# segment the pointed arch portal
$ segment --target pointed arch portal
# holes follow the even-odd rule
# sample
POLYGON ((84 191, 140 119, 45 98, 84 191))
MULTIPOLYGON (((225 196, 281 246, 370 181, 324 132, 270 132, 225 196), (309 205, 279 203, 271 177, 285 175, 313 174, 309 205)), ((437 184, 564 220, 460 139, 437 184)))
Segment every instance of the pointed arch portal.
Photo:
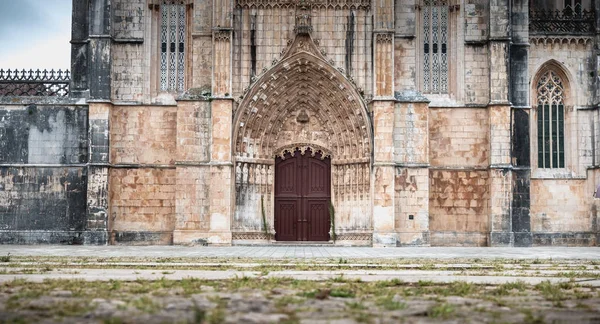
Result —
MULTIPOLYGON (((372 148, 371 123, 363 99, 353 83, 328 63, 309 35, 300 33, 291 43, 279 62, 258 78, 246 93, 234 114, 233 155, 235 159, 236 195, 232 231, 241 233, 260 232, 265 224, 273 229, 275 214, 280 214, 276 209, 274 180, 278 171, 275 167, 276 156, 280 159, 299 150, 303 152, 308 148, 330 160, 330 198, 335 207, 336 233, 372 233, 370 190, 370 159, 372 148)), ((302 219, 311 215, 300 215, 302 219)))

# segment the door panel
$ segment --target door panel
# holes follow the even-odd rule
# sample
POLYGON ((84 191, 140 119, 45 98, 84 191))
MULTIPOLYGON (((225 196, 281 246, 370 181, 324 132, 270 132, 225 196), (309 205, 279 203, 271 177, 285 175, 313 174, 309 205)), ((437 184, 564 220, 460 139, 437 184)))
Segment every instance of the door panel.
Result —
POLYGON ((307 172, 308 174, 306 178, 308 182, 307 191, 305 192, 305 196, 316 197, 328 197, 330 189, 328 178, 329 178, 329 170, 328 166, 325 162, 318 160, 314 158, 309 158, 307 172))
POLYGON ((307 213, 309 226, 309 230, 308 241, 328 241, 329 239, 330 220, 328 206, 328 200, 322 199, 309 199, 307 202, 307 213))
POLYGON ((284 241, 296 241, 296 224, 299 212, 298 200, 295 199, 291 200, 282 199, 278 199, 276 202, 275 207, 278 212, 275 227, 276 232, 277 236, 277 240, 284 241))
POLYGON ((285 159, 277 158, 275 170, 275 219, 276 239, 280 241, 328 241, 330 224, 328 205, 330 198, 330 183, 331 170, 329 158, 321 159, 320 152, 313 156, 309 148, 303 155, 297 150, 293 155, 288 153, 285 159))
POLYGON ((298 179, 298 162, 301 162, 296 158, 290 158, 282 161, 276 168, 276 181, 275 179, 276 186, 275 191, 277 196, 281 196, 296 197, 301 195, 301 189, 299 185, 298 179))

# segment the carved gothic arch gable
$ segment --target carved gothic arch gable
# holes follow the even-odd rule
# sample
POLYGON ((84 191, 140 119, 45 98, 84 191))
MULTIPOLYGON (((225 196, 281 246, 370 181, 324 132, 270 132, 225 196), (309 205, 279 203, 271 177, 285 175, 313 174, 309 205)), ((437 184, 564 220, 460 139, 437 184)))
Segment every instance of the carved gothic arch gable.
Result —
POLYGON ((233 154, 238 157, 262 159, 272 159, 280 147, 297 143, 319 145, 337 159, 346 160, 369 157, 372 149, 370 120, 365 103, 353 83, 326 61, 314 42, 308 34, 299 34, 291 43, 279 61, 257 79, 247 91, 234 115, 233 154), (308 137, 302 137, 305 131, 308 137))

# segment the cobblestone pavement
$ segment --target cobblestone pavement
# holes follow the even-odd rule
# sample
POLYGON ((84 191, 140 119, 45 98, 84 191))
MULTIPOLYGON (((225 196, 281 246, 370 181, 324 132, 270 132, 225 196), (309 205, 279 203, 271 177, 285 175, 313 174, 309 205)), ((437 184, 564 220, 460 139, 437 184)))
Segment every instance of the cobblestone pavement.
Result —
POLYGON ((517 259, 569 259, 600 260, 600 247, 532 247, 528 248, 466 247, 407 247, 391 248, 316 246, 244 246, 222 247, 187 246, 71 246, 49 245, 0 245, 0 255, 5 255, 9 253, 16 256, 61 256, 84 257, 195 257, 256 258, 266 259, 273 258, 378 258, 415 258, 438 259, 473 258, 492 259, 496 258, 517 259))

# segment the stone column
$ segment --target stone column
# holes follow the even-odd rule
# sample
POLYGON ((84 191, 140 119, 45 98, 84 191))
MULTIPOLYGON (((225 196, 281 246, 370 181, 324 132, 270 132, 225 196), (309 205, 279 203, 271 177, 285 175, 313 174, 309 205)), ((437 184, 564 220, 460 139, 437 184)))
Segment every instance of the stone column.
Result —
POLYGON ((212 152, 211 157, 209 194, 210 210, 210 236, 208 242, 212 244, 231 244, 231 221, 233 213, 232 207, 233 187, 234 189, 232 173, 233 173, 231 152, 232 114, 232 99, 217 99, 212 101, 212 152))
POLYGON ((490 5, 490 97, 489 114, 490 136, 490 189, 490 232, 489 245, 494 246, 509 246, 513 244, 513 240, 510 213, 510 205, 512 196, 511 149, 510 125, 511 121, 511 105, 509 101, 509 46, 510 42, 509 27, 509 9, 508 0, 491 0, 490 5))
POLYGON ((395 191, 395 229, 398 233, 399 245, 404 246, 410 245, 429 246, 429 135, 428 122, 429 108, 427 98, 413 92, 404 92, 397 94, 397 102, 395 107, 394 128, 394 145, 395 177, 394 181, 395 191))
POLYGON ((513 125, 512 142, 513 186, 511 220, 515 246, 531 246, 532 240, 530 210, 530 180, 531 176, 530 155, 530 105, 529 101, 530 91, 528 68, 529 31, 529 9, 527 0, 515 0, 512 4, 512 41, 510 49, 510 71, 511 75, 510 100, 512 104, 512 121, 513 125))
POLYGON ((110 110, 112 106, 110 103, 96 102, 91 102, 89 105, 89 159, 87 179, 87 222, 84 243, 89 244, 107 244, 109 237, 108 233, 109 229, 109 217, 110 213, 109 204, 109 138, 110 110))
POLYGON ((177 154, 176 163, 175 226, 173 234, 173 244, 198 243, 207 243, 209 238, 210 210, 209 192, 210 168, 211 110, 209 101, 179 100, 177 110, 177 154))
POLYGON ((213 0, 194 0, 193 5, 192 28, 191 66, 192 76, 187 97, 179 97, 177 104, 177 143, 175 205, 175 228, 173 234, 173 244, 205 244, 223 241, 218 234, 210 233, 211 207, 210 195, 212 118, 210 97, 212 92, 213 14, 213 0))
MULTIPOLYGON (((110 209, 109 202, 109 143, 110 113, 112 106, 110 102, 111 92, 111 12, 110 0, 89 0, 74 4, 74 9, 81 12, 76 14, 77 20, 72 23, 84 25, 89 22, 89 42, 87 46, 87 57, 83 60, 87 60, 87 83, 91 100, 89 100, 89 136, 90 140, 88 172, 87 209, 88 217, 85 243, 107 244, 108 238, 110 209), (89 12, 82 6, 89 1, 89 12), (90 17, 88 21, 82 18, 84 13, 90 17)), ((73 66, 85 72, 86 68, 81 58, 73 57, 73 66)), ((81 78, 73 79, 79 91, 83 91, 86 84, 82 73, 81 78)), ((86 56, 82 51, 84 47, 80 47, 77 56, 86 56)), ((81 39, 85 35, 76 35, 81 39)))
POLYGON ((398 236, 395 231, 394 182, 394 178, 395 166, 393 162, 393 138, 394 106, 392 101, 388 100, 382 100, 372 102, 374 130, 374 138, 373 197, 373 246, 396 246, 398 241, 398 236))
POLYGON ((111 28, 112 12, 110 0, 90 0, 90 16, 89 37, 88 52, 89 64, 88 68, 90 95, 90 99, 103 100, 109 100, 111 95, 111 28))
POLYGON ((85 97, 88 90, 88 58, 87 54, 88 50, 89 30, 89 0, 72 0, 72 25, 71 48, 71 74, 70 95, 73 97, 85 97))
POLYGON ((393 72, 394 44, 394 4, 392 0, 383 0, 374 5, 374 87, 374 100, 372 105, 374 129, 373 194, 373 246, 396 246, 398 241, 397 233, 395 233, 394 216, 394 171, 393 153, 394 97, 393 72))
POLYGON ((210 236, 208 240, 209 244, 230 245, 232 239, 231 228, 233 209, 232 199, 234 194, 232 153, 232 112, 233 108, 232 89, 232 20, 233 16, 232 11, 233 4, 231 0, 214 0, 213 11, 213 59, 212 94, 213 98, 211 108, 212 134, 210 172, 210 191, 209 195, 210 209, 210 236))
POLYGON ((513 243, 513 238, 511 220, 512 177, 510 163, 510 141, 511 113, 510 106, 504 105, 491 105, 489 108, 490 138, 490 180, 490 246, 511 246, 513 243))

